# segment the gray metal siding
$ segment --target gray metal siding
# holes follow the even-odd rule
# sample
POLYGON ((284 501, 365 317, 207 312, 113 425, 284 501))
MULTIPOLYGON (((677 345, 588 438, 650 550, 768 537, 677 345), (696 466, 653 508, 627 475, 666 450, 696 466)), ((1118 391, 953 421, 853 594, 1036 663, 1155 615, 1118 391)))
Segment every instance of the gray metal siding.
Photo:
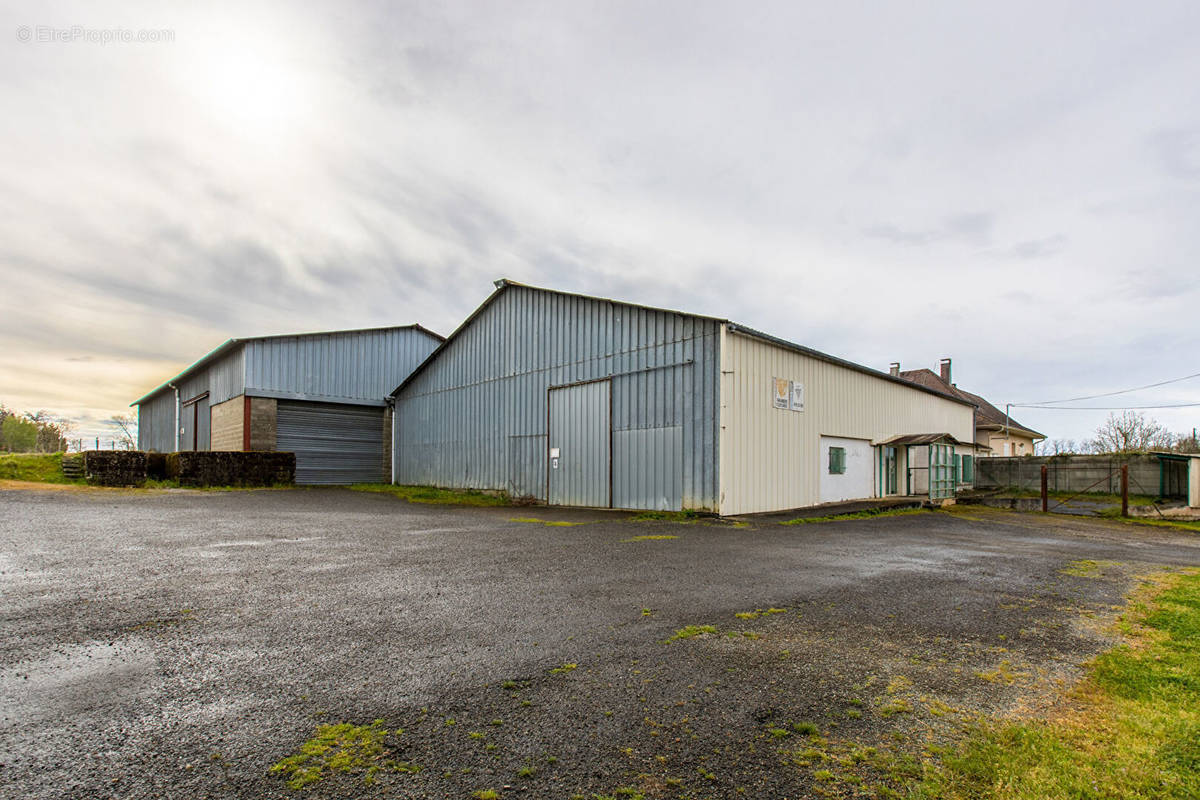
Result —
POLYGON ((209 405, 215 405, 243 394, 245 389, 245 365, 244 347, 237 347, 225 356, 209 365, 205 371, 207 389, 210 393, 209 405))
POLYGON ((683 426, 667 427, 615 431, 613 435, 613 507, 629 509, 682 510, 683 426))
POLYGON ((138 449, 143 451, 172 452, 175 447, 174 431, 175 421, 175 396, 173 391, 161 392, 138 406, 138 449))
MULTIPOLYGON (((550 387, 611 377, 613 439, 622 438, 627 456, 625 467, 614 461, 614 486, 631 486, 640 479, 629 472, 634 464, 658 457, 658 442, 649 434, 618 436, 619 432, 679 428, 678 471, 678 508, 717 509, 717 456, 719 373, 719 323, 713 320, 510 285, 498 295, 398 396, 394 441, 397 483, 515 491, 546 500, 547 394, 550 387)), ((674 452, 656 468, 675 471, 674 452)), ((632 500, 652 493, 629 490, 623 496, 632 500)))
POLYGON ((363 406, 324 404, 295 401, 279 401, 277 405, 277 451, 296 453, 296 483, 301 484, 344 484, 382 481, 382 457, 383 409, 363 406))
POLYGON ((610 506, 611 424, 610 416, 611 404, 610 385, 607 380, 574 386, 552 389, 549 394, 550 409, 549 422, 549 503, 559 505, 606 507, 610 506))
POLYGON ((407 328, 276 337, 245 343, 245 383, 251 395, 320 401, 355 402, 383 406, 386 398, 441 342, 420 329, 407 328))

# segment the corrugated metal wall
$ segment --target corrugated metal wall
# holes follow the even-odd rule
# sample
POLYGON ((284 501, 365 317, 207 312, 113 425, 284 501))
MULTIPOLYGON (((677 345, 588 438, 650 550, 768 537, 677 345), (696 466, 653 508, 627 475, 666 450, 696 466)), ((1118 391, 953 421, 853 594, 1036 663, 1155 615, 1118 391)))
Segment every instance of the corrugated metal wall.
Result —
MULTIPOLYGON (((201 423, 199 432, 203 445, 200 449, 208 449, 210 421, 207 408, 242 394, 244 389, 242 348, 236 347, 230 352, 187 377, 178 384, 180 401, 185 402, 206 392, 210 394, 202 412, 205 418, 201 423)), ((175 448, 175 393, 173 389, 165 388, 138 407, 139 426, 138 433, 139 449, 171 453, 175 448)), ((186 427, 187 442, 180 445, 184 449, 191 449, 191 408, 181 410, 180 419, 181 428, 186 427)))
POLYGON ((171 452, 175 447, 174 431, 175 421, 175 396, 173 390, 167 390, 156 395, 138 406, 138 449, 144 451, 171 452))
POLYGON ((900 434, 945 432, 965 442, 974 441, 974 408, 745 335, 731 332, 722 335, 721 514, 736 514, 797 508, 819 503, 820 437, 824 435, 879 441, 900 434), (800 381, 804 384, 804 411, 774 409, 772 378, 800 381))
POLYGON ((416 328, 289 336, 250 341, 245 344, 245 381, 250 393, 257 396, 319 401, 355 402, 383 406, 386 398, 441 342, 434 337, 416 328))
POLYGON ((642 503, 642 498, 673 495, 682 509, 717 509, 717 405, 719 393, 719 323, 707 319, 511 285, 497 296, 398 397, 394 433, 397 483, 502 490, 546 500, 547 394, 549 387, 611 377, 614 448, 619 441, 623 458, 614 460, 614 503, 621 486, 621 502, 642 503), (651 488, 632 470, 643 470, 660 483, 651 488))

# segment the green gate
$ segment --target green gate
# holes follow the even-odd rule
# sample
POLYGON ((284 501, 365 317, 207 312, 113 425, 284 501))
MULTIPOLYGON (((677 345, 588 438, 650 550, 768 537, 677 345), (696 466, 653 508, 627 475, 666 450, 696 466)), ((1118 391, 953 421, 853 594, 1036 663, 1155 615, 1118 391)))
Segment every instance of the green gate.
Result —
POLYGON ((930 499, 946 499, 955 497, 955 471, 953 467, 953 448, 948 445, 940 445, 934 444, 929 446, 929 493, 930 499))

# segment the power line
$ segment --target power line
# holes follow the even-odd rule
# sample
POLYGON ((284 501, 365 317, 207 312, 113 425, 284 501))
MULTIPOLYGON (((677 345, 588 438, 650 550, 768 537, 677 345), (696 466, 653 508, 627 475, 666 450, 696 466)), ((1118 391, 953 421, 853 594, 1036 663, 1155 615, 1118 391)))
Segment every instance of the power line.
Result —
POLYGON ((1114 407, 1095 407, 1089 406, 1079 407, 1026 404, 1010 404, 1010 407, 1031 409, 1054 410, 1098 410, 1113 411, 1136 410, 1169 409, 1196 407, 1200 407, 1200 403, 1176 404, 1144 406, 1114 407))
MULTIPOLYGON (((1028 404, 1009 404, 1013 407, 1039 408, 1056 404, 1094 399, 1119 395, 1166 385, 1200 377, 1200 372, 1190 375, 1137 387, 1106 393, 1058 400, 1044 401, 1028 404)), ((1167 408, 1184 406, 1147 406, 1142 408, 1167 408)), ((1123 410, 1125 409, 1100 409, 1098 410, 1123 410)))

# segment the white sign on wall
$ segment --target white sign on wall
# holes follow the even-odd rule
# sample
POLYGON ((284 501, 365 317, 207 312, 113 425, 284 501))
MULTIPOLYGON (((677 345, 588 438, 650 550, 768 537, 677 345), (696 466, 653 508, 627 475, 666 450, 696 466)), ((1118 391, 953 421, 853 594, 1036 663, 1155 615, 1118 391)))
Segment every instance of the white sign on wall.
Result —
POLYGON ((804 384, 797 381, 792 381, 790 392, 790 410, 801 412, 804 410, 804 384))

